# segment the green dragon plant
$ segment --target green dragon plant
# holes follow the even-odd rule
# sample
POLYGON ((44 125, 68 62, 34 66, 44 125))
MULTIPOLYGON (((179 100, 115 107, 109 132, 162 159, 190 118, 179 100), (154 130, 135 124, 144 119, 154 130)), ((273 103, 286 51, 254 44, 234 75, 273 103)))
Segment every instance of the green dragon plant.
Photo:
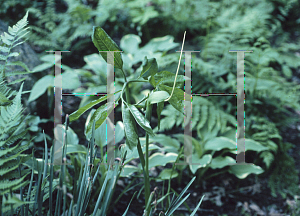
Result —
MULTIPOLYGON (((175 87, 175 83, 183 80, 183 76, 175 75, 167 71, 158 72, 158 66, 155 58, 149 59, 145 58, 143 64, 143 68, 137 79, 131 80, 127 80, 125 73, 123 70, 123 61, 119 52, 114 54, 114 66, 122 71, 125 81, 120 96, 115 101, 115 108, 118 104, 117 103, 121 98, 122 117, 125 131, 126 145, 130 150, 137 148, 144 175, 145 201, 145 215, 150 215, 151 209, 151 200, 154 194, 150 192, 149 165, 149 136, 155 136, 150 125, 152 109, 152 105, 156 103, 159 107, 157 113, 159 116, 164 106, 164 102, 167 101, 183 114, 184 112, 184 106, 183 102, 184 96, 184 92, 180 89, 175 87), (150 82, 156 89, 136 104, 131 104, 130 95, 128 87, 128 84, 135 82, 150 82), (145 156, 137 133, 137 128, 135 122, 137 122, 146 132, 146 140, 144 148, 145 156), (173 88, 165 85, 172 76, 174 81, 173 88), (137 108, 142 108, 146 110, 145 117, 137 108), (176 80, 178 76, 180 79, 176 80), (125 99, 123 96, 125 92, 125 99)), ((103 50, 108 51, 121 51, 115 43, 106 33, 101 27, 95 27, 92 38, 94 44, 99 51, 103 50)), ((86 134, 91 134, 91 122, 96 121, 96 129, 104 123, 109 114, 106 110, 106 105, 102 105, 93 114, 86 129, 86 134)), ((113 95, 107 95, 95 100, 76 111, 70 115, 70 121, 73 121, 77 119, 86 111, 93 106, 106 100, 113 95)), ((107 60, 107 54, 101 51, 100 53, 106 62, 107 60)), ((178 66, 179 69, 180 62, 178 66)))

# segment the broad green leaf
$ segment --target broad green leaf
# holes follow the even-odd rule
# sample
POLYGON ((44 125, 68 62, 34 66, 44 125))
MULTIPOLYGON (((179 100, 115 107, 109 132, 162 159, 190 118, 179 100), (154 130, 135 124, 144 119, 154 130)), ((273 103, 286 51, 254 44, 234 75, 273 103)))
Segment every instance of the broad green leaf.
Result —
POLYGON ((178 176, 178 172, 175 170, 172 172, 172 169, 171 169, 166 168, 162 170, 159 175, 158 178, 162 180, 169 180, 170 178, 170 177, 172 178, 176 178, 178 176), (172 173, 172 177, 171 177, 171 173, 172 173))
POLYGON ((185 138, 191 140, 192 142, 193 147, 197 153, 199 158, 201 158, 204 153, 204 147, 202 143, 201 141, 201 143, 195 139, 195 138, 188 135, 180 134, 174 134, 173 136, 177 138, 180 142, 184 144, 185 140, 185 138))
POLYGON ((135 122, 134 121, 131 113, 127 105, 122 102, 122 117, 125 130, 126 143, 130 150, 137 146, 138 142, 138 136, 135 130, 134 126, 135 122))
MULTIPOLYGON (((132 150, 126 145, 125 145, 121 147, 123 153, 127 151, 126 159, 124 163, 124 164, 128 164, 131 161, 136 158, 139 158, 139 156, 137 148, 132 149, 132 150)), ((145 154, 146 148, 145 149, 145 144, 146 140, 145 137, 141 137, 143 138, 139 138, 142 147, 142 151, 144 155, 145 154)), ((151 151, 160 149, 157 145, 151 144, 149 144, 149 149, 147 150, 151 151)), ((143 169, 140 166, 141 170, 143 169)))
MULTIPOLYGON (((95 144, 102 148, 104 146, 107 144, 106 138, 107 138, 106 128, 107 124, 104 122, 99 128, 95 130, 95 134, 94 136, 95 140, 95 144)), ((94 109, 92 109, 87 118, 86 123, 86 129, 89 123, 92 116, 96 110, 94 109)), ((85 131, 85 133, 86 137, 90 137, 90 135, 86 134, 86 130, 85 131)), ((105 119, 107 120, 110 118, 105 119)), ((111 138, 112 137, 108 138, 111 139, 111 138)))
POLYGON ((124 126, 123 122, 119 121, 118 121, 115 127, 115 143, 117 143, 121 141, 124 137, 124 126))
POLYGON ((66 154, 79 153, 86 154, 87 152, 87 150, 85 146, 81 145, 68 144, 67 146, 67 150, 66 154))
POLYGON ((61 56, 57 55, 59 56, 55 56, 54 54, 48 54, 43 56, 39 59, 46 62, 56 63, 55 62, 55 61, 59 61, 61 60, 61 56))
MULTIPOLYGON (((269 150, 269 148, 260 144, 260 143, 251 139, 245 139, 245 151, 249 151, 248 150, 259 152, 269 150)), ((232 151, 231 152, 235 154, 237 153, 237 151, 236 150, 232 151)), ((238 151, 238 153, 239 154, 242 151, 238 151)), ((244 139, 243 137, 242 139, 244 139)))
POLYGON ((41 64, 37 66, 34 68, 33 67, 33 71, 38 72, 43 71, 54 66, 52 65, 55 63, 51 62, 47 62, 42 64, 41 64))
POLYGON ((101 76, 105 76, 106 79, 107 73, 107 64, 102 57, 98 54, 95 53, 90 55, 84 56, 84 61, 86 62, 86 66, 85 64, 84 69, 88 69, 93 70, 96 74, 101 76))
POLYGON ((204 156, 200 158, 199 158, 198 154, 194 154, 192 155, 192 159, 191 163, 193 164, 189 164, 190 169, 193 174, 195 174, 198 169, 201 168, 208 166, 209 163, 211 162, 212 158, 211 154, 202 155, 204 156))
POLYGON ((134 173, 135 172, 139 172, 140 170, 140 169, 132 165, 125 165, 122 170, 120 174, 121 177, 128 177, 134 173))
POLYGON ((81 86, 81 84, 79 80, 79 78, 76 74, 71 71, 67 71, 61 74, 62 78, 62 88, 65 89, 75 89, 81 86))
MULTIPOLYGON (((73 131, 71 127, 69 125, 67 132, 67 144, 72 144, 76 145, 79 144, 79 140, 77 134, 73 131)), ((54 133, 55 139, 63 143, 63 138, 65 131, 65 126, 62 124, 58 124, 54 129, 54 133)))
POLYGON ((120 46, 125 52, 133 54, 139 49, 139 45, 141 42, 141 38, 138 36, 133 34, 130 34, 123 36, 120 42, 120 46))
POLYGON ((154 136, 155 136, 153 132, 149 122, 144 115, 142 115, 140 111, 133 105, 130 105, 129 103, 128 107, 131 113, 136 121, 149 135, 154 136))
POLYGON ((173 152, 178 153, 178 149, 180 148, 180 144, 178 140, 170 137, 163 134, 158 134, 154 137, 151 137, 150 140, 151 143, 154 142, 160 143, 164 147, 164 151, 169 152, 173 152))
POLYGON ((151 104, 158 103, 163 101, 169 97, 170 95, 165 91, 158 91, 151 93, 148 99, 148 102, 151 104))
MULTIPOLYGON (((104 30, 100 27, 93 27, 93 29, 92 40, 95 46, 100 52, 100 54, 107 63, 107 52, 102 52, 105 51, 120 51, 119 47, 117 45, 104 30)), ((117 68, 122 69, 123 65, 123 61, 121 57, 121 53, 119 52, 114 52, 114 66, 117 68)))
POLYGON ((220 169, 226 166, 229 166, 229 164, 236 163, 236 160, 229 156, 221 157, 223 156, 219 156, 217 157, 212 159, 210 166, 213 169, 218 169, 216 168, 220 169))
POLYGON ((160 121, 161 113, 164 107, 164 101, 157 103, 157 109, 158 123, 158 130, 160 130, 160 121))
POLYGON ((254 174, 258 175, 264 172, 264 170, 260 167, 253 164, 238 164, 230 166, 229 172, 235 175, 237 178, 242 179, 246 178, 248 175, 253 173, 254 174))
POLYGON ((46 75, 35 83, 31 91, 28 101, 30 102, 35 100, 43 94, 45 93, 48 87, 53 87, 54 85, 54 76, 52 75, 46 75))
POLYGON ((167 51, 174 48, 180 44, 178 43, 174 43, 174 37, 169 35, 166 36, 158 38, 151 39, 149 43, 147 43, 147 45, 143 47, 143 49, 148 50, 152 51, 150 52, 163 51, 167 51))
POLYGON ((154 76, 158 71, 158 67, 157 62, 155 58, 152 58, 148 60, 146 56, 145 56, 142 67, 143 67, 143 68, 139 77, 138 76, 138 80, 141 76, 142 77, 146 80, 147 80, 149 76, 154 76))
POLYGON ((205 144, 204 149, 207 150, 219 151, 226 148, 231 149, 236 149, 236 143, 232 140, 228 138, 224 137, 217 137, 210 140, 205 144))
MULTIPOLYGON (((182 89, 174 88, 174 91, 172 96, 168 102, 176 109, 183 114, 184 114, 184 91, 180 90, 182 89)), ((167 92, 171 95, 172 91, 172 87, 167 86, 162 84, 162 85, 159 86, 160 89, 167 92)))
MULTIPOLYGON (((178 155, 179 154, 173 153, 169 153, 165 154, 157 152, 153 154, 149 157, 149 169, 151 169, 153 167, 160 166, 164 166, 168 163, 173 163, 175 162, 178 155)), ((139 164, 139 168, 141 165, 142 164, 139 164)))
MULTIPOLYGON (((72 113, 69 117, 70 122, 77 120, 82 114, 92 107, 106 100, 108 99, 106 98, 109 98, 115 94, 109 94, 107 95, 102 97, 98 99, 91 102, 83 107, 82 107, 76 111, 72 113)), ((120 92, 121 91, 117 91, 116 93, 120 92)))

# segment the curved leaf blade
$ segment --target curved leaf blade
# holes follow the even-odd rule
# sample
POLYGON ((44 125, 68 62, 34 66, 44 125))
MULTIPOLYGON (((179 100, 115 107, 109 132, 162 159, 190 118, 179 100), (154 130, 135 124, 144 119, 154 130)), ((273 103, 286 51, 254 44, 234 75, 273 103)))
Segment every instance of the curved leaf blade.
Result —
POLYGON ((150 104, 159 103, 163 101, 169 97, 170 95, 165 91, 158 91, 151 93, 148 99, 148 101, 150 104))
MULTIPOLYGON (((93 29, 92 40, 95 46, 98 50, 99 51, 120 51, 119 47, 117 45, 105 31, 100 27, 93 27, 93 29)), ((123 65, 123 61, 121 57, 121 53, 119 52, 115 52, 114 55, 114 66, 119 69, 122 69, 123 65)), ((107 63, 107 52, 100 52, 100 54, 107 63)))
POLYGON ((136 132, 134 127, 134 123, 135 123, 132 118, 132 115, 127 105, 122 102, 122 117, 125 131, 126 143, 131 151, 138 143, 138 136, 136 132))
POLYGON ((128 107, 131 113, 137 122, 146 132, 152 136, 155 136, 149 122, 144 115, 142 115, 138 109, 133 105, 128 105, 128 107))
MULTIPOLYGON (((106 100, 112 96, 113 95, 115 94, 109 94, 107 95, 102 97, 98 99, 91 102, 83 107, 82 107, 76 111, 71 114, 70 114, 69 118, 70 122, 77 120, 79 117, 89 109, 94 106, 106 100)), ((117 93, 121 91, 121 90, 118 91, 114 93, 117 93)))
MULTIPOLYGON (((170 104, 176 109, 183 114, 184 114, 184 91, 180 89, 176 88, 174 88, 174 91, 172 96, 169 101, 170 104)), ((171 95, 172 91, 172 87, 170 87, 162 84, 158 86, 160 89, 167 92, 171 95)), ((187 94, 186 97, 188 97, 187 94)))

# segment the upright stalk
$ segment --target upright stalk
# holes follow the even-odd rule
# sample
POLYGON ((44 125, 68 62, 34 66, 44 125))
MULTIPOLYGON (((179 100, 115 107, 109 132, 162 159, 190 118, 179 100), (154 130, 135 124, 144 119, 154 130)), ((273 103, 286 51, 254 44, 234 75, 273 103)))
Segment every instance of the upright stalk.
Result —
MULTIPOLYGON (((146 145, 145 162, 145 173, 147 177, 146 179, 145 177, 145 206, 147 207, 148 200, 150 195, 150 189, 149 172, 149 135, 150 134, 146 133, 146 145)), ((150 104, 147 100, 146 113, 146 118, 150 123, 151 121, 152 108, 152 104, 150 104)), ((146 216, 148 216, 150 212, 150 206, 151 206, 150 204, 146 210, 146 216)))

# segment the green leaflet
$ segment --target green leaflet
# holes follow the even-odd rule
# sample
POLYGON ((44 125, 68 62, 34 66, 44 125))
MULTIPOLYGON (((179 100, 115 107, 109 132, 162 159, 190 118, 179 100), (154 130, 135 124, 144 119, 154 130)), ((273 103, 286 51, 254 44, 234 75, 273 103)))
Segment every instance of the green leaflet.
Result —
MULTIPOLYGON (((114 94, 109 94, 107 95, 102 97, 98 99, 91 102, 83 107, 82 107, 76 111, 72 113, 69 117, 70 122, 77 120, 82 114, 92 107, 106 100, 114 94)), ((117 93, 121 91, 121 90, 118 91, 114 93, 117 93)))
POLYGON ((99 128, 103 123, 109 115, 114 109, 117 105, 117 101, 121 98, 119 98, 114 102, 116 103, 107 103, 98 108, 93 114, 87 126, 86 133, 89 136, 86 138, 90 138, 90 137, 92 130, 93 122, 95 119, 95 130, 99 128))
MULTIPOLYGON (((95 46, 98 50, 99 51, 120 51, 119 47, 117 45, 104 30, 100 27, 93 27, 93 29, 92 40, 95 46)), ((119 52, 115 52, 114 55, 114 66, 119 69, 122 69, 123 65, 123 61, 121 57, 121 53, 119 52)), ((107 52, 100 52, 100 54, 107 63, 107 52)))
POLYGON ((125 105, 123 101, 122 104, 122 117, 125 131, 126 143, 131 151, 138 143, 138 136, 135 130, 134 125, 135 123, 132 118, 132 115, 129 109, 126 104, 125 105))
POLYGON ((139 77, 137 78, 143 77, 146 81, 148 77, 151 76, 151 77, 155 75, 158 71, 158 66, 157 62, 155 58, 152 58, 148 60, 146 56, 145 57, 143 63, 143 68, 141 73, 139 77))
POLYGON ((148 101, 148 103, 152 104, 161 102, 168 98, 170 95, 165 91, 158 91, 151 93, 147 101, 148 101))
MULTIPOLYGON (((175 88, 172 96, 169 101, 170 104, 176 109, 183 114, 184 114, 184 91, 180 89, 176 88, 175 88)), ((160 89, 167 92, 171 95, 172 89, 172 87, 169 87, 165 85, 162 84, 158 86, 160 89)))
POLYGON ((149 122, 144 115, 142 115, 138 109, 133 105, 128 104, 128 107, 131 113, 134 117, 137 122, 149 135, 154 136, 155 136, 152 130, 149 122))

